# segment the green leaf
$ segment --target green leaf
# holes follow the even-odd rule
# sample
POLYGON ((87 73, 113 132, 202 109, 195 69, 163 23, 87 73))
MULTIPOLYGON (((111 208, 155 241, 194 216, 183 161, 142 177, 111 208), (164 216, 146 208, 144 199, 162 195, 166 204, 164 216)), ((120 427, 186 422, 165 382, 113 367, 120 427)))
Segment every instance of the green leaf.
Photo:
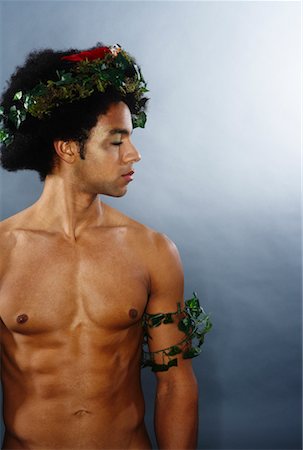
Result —
POLYGON ((28 95, 31 97, 42 96, 46 95, 48 90, 47 86, 40 82, 39 84, 32 89, 28 95))
POLYGON ((200 347, 204 342, 204 333, 202 333, 197 336, 198 342, 198 346, 200 347))
POLYGON ((168 366, 165 364, 159 364, 153 363, 152 366, 152 371, 155 372, 161 372, 166 371, 168 370, 168 366))
POLYGON ((7 146, 12 143, 13 139, 13 135, 11 135, 9 131, 5 128, 1 128, 3 129, 0 129, 0 143, 1 143, 7 146))
POLYGON ((10 108, 8 116, 8 118, 18 129, 18 116, 17 109, 15 105, 14 105, 11 107, 10 108))
POLYGON ((63 73, 61 77, 61 81, 63 82, 67 82, 68 83, 73 82, 73 74, 69 72, 65 73, 63 73))
POLYGON ((9 134, 5 129, 1 129, 0 132, 0 140, 1 142, 5 142, 9 136, 9 134))
POLYGON ((144 128, 146 123, 147 118, 145 113, 146 112, 142 111, 140 113, 135 116, 133 116, 133 128, 140 127, 140 128, 144 128))
POLYGON ((151 323, 150 326, 152 327, 156 327, 160 325, 165 316, 161 313, 153 315, 150 318, 151 323))
POLYGON ((14 104, 10 109, 10 111, 8 115, 9 120, 14 124, 17 129, 20 127, 21 123, 25 120, 26 114, 27 113, 23 110, 19 109, 18 110, 14 104))
POLYGON ((175 357, 175 359, 169 361, 167 365, 168 365, 168 367, 178 366, 176 365, 178 365, 178 361, 175 357))
POLYGON ((20 100, 22 97, 22 91, 18 91, 17 94, 16 92, 13 98, 13 100, 20 100))
POLYGON ((58 81, 53 82, 54 85, 57 86, 67 85, 75 82, 73 75, 71 74, 73 73, 63 73, 62 72, 61 77, 58 81))
POLYGON ((196 298, 191 298, 193 299, 186 300, 185 304, 187 304, 185 305, 192 309, 199 309, 200 305, 199 304, 199 300, 196 298))
POLYGON ((210 321, 209 315, 208 315, 203 319, 202 323, 204 323, 203 334, 207 333, 212 327, 212 323, 210 321))
POLYGON ((153 362, 152 365, 152 371, 155 372, 162 371, 160 372, 167 371, 170 367, 177 366, 178 364, 178 362, 176 358, 172 360, 171 360, 166 364, 157 364, 153 362))
POLYGON ((197 318, 198 317, 199 317, 202 311, 199 302, 199 300, 195 298, 188 300, 185 303, 186 306, 191 314, 197 318))
POLYGON ((204 332, 208 332, 212 327, 214 325, 210 322, 207 322, 206 326, 205 324, 204 332))
POLYGON ((30 104, 30 97, 27 93, 24 97, 24 99, 23 104, 25 109, 28 110, 28 108, 30 104))
POLYGON ((185 334, 189 334, 191 327, 191 321, 189 317, 185 317, 179 321, 178 326, 179 330, 185 333, 185 334))
POLYGON ((176 345, 169 348, 171 349, 167 352, 167 355, 172 356, 174 356, 182 352, 182 350, 176 345))
POLYGON ((120 51, 116 57, 115 56, 114 62, 117 67, 119 67, 119 70, 125 71, 130 65, 130 64, 127 60, 120 51))
POLYGON ((171 323, 175 322, 173 320, 172 313, 167 313, 166 315, 165 313, 165 318, 163 322, 165 324, 171 323))
POLYGON ((197 347, 193 347, 183 353, 183 359, 187 359, 192 358, 197 356, 201 353, 201 349, 197 347))

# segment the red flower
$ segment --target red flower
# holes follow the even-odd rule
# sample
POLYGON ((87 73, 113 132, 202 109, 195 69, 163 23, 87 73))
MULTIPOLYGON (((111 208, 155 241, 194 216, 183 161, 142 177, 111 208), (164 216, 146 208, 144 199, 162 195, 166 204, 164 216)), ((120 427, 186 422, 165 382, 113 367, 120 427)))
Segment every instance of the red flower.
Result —
POLYGON ((82 61, 87 59, 90 61, 100 58, 101 59, 103 59, 107 53, 111 53, 111 52, 110 48, 106 47, 98 47, 98 48, 88 51, 84 51, 79 53, 61 57, 62 60, 75 61, 82 61))

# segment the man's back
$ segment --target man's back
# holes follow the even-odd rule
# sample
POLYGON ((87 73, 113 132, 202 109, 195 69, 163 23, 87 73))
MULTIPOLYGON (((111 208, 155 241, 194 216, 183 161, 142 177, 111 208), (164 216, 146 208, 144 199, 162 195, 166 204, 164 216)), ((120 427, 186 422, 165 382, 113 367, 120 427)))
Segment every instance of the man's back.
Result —
POLYGON ((150 268, 156 261, 153 248, 154 232, 103 204, 105 213, 103 223, 95 227, 87 228, 72 241, 61 234, 47 231, 49 225, 36 221, 34 206, 6 220, 1 223, 1 261, 0 308, 2 348, 2 379, 4 394, 4 418, 6 425, 6 434, 3 448, 56 448, 60 449, 75 448, 91 449, 102 448, 151 448, 144 424, 144 403, 140 382, 140 363, 143 332, 141 321, 148 299, 150 287, 150 268))

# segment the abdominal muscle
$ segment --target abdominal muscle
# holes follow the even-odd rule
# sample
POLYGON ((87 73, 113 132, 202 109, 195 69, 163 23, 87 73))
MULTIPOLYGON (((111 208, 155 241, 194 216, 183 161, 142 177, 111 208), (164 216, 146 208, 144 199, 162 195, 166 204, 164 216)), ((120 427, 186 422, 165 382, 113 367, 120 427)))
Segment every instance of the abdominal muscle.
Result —
POLYGON ((15 425, 11 430, 8 422, 3 449, 37 449, 41 450, 50 449, 72 450, 79 449, 91 450, 100 449, 151 449, 142 416, 139 418, 138 404, 134 402, 120 406, 118 410, 110 406, 106 410, 95 401, 88 401, 81 409, 73 410, 64 401, 52 400, 42 402, 32 398, 24 404, 17 412, 14 418, 15 425))
POLYGON ((44 349, 37 361, 26 366, 22 357, 20 361, 22 367, 16 367, 16 360, 10 360, 7 354, 2 355, 6 362, 3 367, 2 380, 5 394, 4 399, 4 417, 6 428, 3 449, 37 449, 41 450, 52 449, 69 450, 82 449, 88 450, 103 449, 150 449, 151 445, 144 424, 144 401, 140 381, 139 359, 140 355, 138 351, 132 354, 132 361, 117 352, 105 359, 103 354, 91 354, 89 350, 71 361, 70 350, 53 353, 51 349, 44 349))

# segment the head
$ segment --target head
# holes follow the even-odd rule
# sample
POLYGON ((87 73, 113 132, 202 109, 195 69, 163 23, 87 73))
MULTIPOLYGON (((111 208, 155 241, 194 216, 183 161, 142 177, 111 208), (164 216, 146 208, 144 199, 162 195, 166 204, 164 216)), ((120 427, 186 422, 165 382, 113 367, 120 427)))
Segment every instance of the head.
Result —
MULTIPOLYGON (((106 55, 101 57, 102 49, 110 48, 99 45, 84 52, 74 49, 66 51, 55 51, 48 49, 30 53, 24 65, 17 68, 10 80, 1 100, 3 115, 3 124, 2 129, 11 138, 5 142, 2 138, 1 155, 1 166, 8 171, 15 171, 25 169, 36 170, 42 182, 47 176, 62 170, 70 176, 73 171, 78 177, 87 176, 92 188, 97 186, 93 183, 100 183, 100 173, 106 172, 105 163, 116 164, 119 168, 118 172, 125 173, 140 156, 131 143, 130 136, 135 126, 144 126, 146 102, 144 81, 139 68, 132 57, 124 51, 113 56, 108 50, 106 55), (104 137, 110 129, 123 129, 124 133, 110 134, 112 144, 104 137), (112 158, 105 158, 105 148, 114 143, 117 151, 110 153, 112 158), (16 108, 19 115, 19 122, 16 121, 16 108), (97 146, 102 149, 101 154, 97 153, 97 146)), ((123 195, 122 191, 114 193, 111 186, 109 195, 123 195)))
POLYGON ((122 101, 118 101, 110 104, 105 114, 100 114, 97 118, 96 124, 90 131, 88 137, 85 142, 85 158, 83 161, 79 155, 79 145, 77 141, 60 139, 54 141, 54 147, 59 159, 59 163, 54 169, 53 174, 59 173, 72 184, 76 184, 79 190, 91 194, 99 193, 117 197, 124 195, 126 192, 128 183, 132 180, 130 172, 134 172, 134 164, 140 160, 141 156, 131 141, 131 135, 133 130, 131 113, 127 104, 122 101))

